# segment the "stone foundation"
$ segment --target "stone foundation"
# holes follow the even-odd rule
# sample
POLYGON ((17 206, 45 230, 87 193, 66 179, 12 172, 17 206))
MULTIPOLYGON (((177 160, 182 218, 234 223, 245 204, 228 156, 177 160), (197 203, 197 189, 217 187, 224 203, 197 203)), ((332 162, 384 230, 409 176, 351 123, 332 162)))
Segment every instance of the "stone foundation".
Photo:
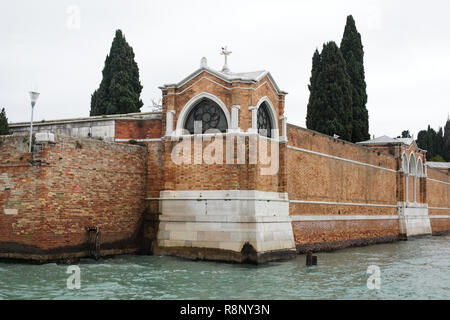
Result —
POLYGON ((398 211, 399 217, 399 223, 400 235, 405 238, 422 235, 431 235, 432 232, 431 229, 430 219, 428 215, 428 204, 410 203, 399 203, 398 211))
POLYGON ((233 190, 219 191, 161 191, 161 211, 160 222, 155 253, 168 254, 195 259, 218 260, 240 262, 248 261, 257 263, 294 257, 295 253, 295 247, 288 202, 287 194, 282 193, 242 190, 233 190))

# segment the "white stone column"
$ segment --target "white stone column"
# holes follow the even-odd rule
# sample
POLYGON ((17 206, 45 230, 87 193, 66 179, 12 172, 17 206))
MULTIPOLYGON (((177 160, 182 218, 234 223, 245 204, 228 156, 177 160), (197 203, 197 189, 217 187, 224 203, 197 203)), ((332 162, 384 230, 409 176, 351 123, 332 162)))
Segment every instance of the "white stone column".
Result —
POLYGON ((252 119, 251 128, 247 131, 253 133, 257 133, 257 107, 253 106, 250 106, 249 109, 251 111, 252 115, 252 119))
POLYGON ((282 136, 280 137, 280 141, 283 142, 287 142, 287 117, 283 115, 283 116, 280 117, 280 119, 282 123, 282 136))
POLYGON ((166 115, 166 136, 172 136, 173 134, 173 122, 175 111, 176 110, 167 110, 166 115))
POLYGON ((239 122, 239 114, 240 106, 238 105, 233 105, 231 108, 231 127, 229 131, 232 132, 238 132, 240 131, 239 122))

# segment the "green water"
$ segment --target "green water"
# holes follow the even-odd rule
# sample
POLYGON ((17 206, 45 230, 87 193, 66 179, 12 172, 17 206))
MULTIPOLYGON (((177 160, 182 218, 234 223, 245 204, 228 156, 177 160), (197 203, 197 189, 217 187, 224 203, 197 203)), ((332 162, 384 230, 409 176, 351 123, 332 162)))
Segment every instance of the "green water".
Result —
POLYGON ((318 253, 318 266, 305 267, 305 256, 301 255, 292 261, 274 262, 259 266, 190 261, 171 257, 153 256, 121 256, 96 262, 88 259, 84 260, 79 264, 80 269, 81 289, 67 289, 67 266, 54 264, 38 265, 10 264, 0 263, 0 299, 450 299, 450 236, 441 236, 356 248, 351 248, 328 253, 318 253), (379 266, 380 273, 380 289, 369 290, 366 283, 369 276, 366 269, 371 265, 379 266))

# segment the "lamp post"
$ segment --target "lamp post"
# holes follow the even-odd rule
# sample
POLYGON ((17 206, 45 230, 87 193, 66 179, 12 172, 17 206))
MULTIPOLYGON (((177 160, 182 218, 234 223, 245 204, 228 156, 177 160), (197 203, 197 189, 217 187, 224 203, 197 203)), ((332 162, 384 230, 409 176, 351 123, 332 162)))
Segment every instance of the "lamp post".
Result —
POLYGON ((31 154, 32 150, 32 138, 33 120, 33 113, 34 107, 38 98, 40 94, 41 93, 30 91, 32 92, 29 92, 31 100, 32 111, 31 113, 30 132, 30 140, 29 151, 31 154))

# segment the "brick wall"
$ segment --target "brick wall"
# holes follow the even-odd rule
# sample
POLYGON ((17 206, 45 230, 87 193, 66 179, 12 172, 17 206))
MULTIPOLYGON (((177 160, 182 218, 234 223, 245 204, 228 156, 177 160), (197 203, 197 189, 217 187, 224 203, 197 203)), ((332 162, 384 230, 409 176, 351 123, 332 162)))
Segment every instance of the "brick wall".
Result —
POLYGON ((115 120, 115 139, 152 139, 161 137, 161 120, 157 119, 150 120, 115 120))
POLYGON ((239 116, 239 125, 242 131, 247 131, 251 126, 251 111, 247 108, 257 105, 261 98, 266 97, 270 100, 273 106, 278 127, 281 128, 281 123, 278 118, 284 114, 284 98, 280 95, 276 94, 275 90, 267 76, 263 78, 255 84, 240 82, 228 83, 206 72, 203 72, 196 77, 179 88, 171 88, 163 90, 163 110, 162 135, 164 135, 166 123, 166 110, 175 110, 173 126, 175 129, 181 112, 185 105, 194 97, 205 92, 212 93, 226 105, 229 113, 231 116, 231 106, 236 105, 240 105, 239 116))
POLYGON ((288 129, 287 174, 291 216, 334 216, 332 220, 322 219, 315 221, 293 221, 293 227, 297 248, 317 248, 327 247, 326 243, 331 242, 335 243, 334 247, 356 243, 369 243, 375 240, 379 241, 394 240, 398 234, 398 222, 395 218, 397 214, 397 161, 395 156, 346 142, 309 130, 290 125, 288 129), (394 219, 346 220, 345 216, 392 216, 394 219), (359 205, 347 205, 350 203, 359 205))
POLYGON ((7 209, 14 209, 16 214, 6 214, 2 212, 0 216, 0 257, 19 258, 41 260, 57 260, 87 254, 87 234, 86 227, 95 226, 100 228, 102 254, 121 253, 136 250, 139 230, 145 207, 146 160, 147 154, 146 149, 140 146, 114 144, 91 139, 84 139, 56 136, 56 143, 41 146, 33 161, 27 151, 26 136, 1 137, 0 154, 1 175, 2 180, 0 204, 4 207, 8 196, 7 209))
POLYGON ((450 175, 437 169, 428 168, 427 173, 428 176, 426 188, 429 210, 429 214, 431 217, 431 226, 434 234, 442 233, 450 230, 450 213, 450 175))
MULTIPOLYGON (((245 152, 244 163, 240 164, 238 163, 238 137, 235 136, 234 144, 230 144, 233 149, 233 160, 234 164, 227 163, 227 152, 232 152, 227 147, 226 137, 220 135, 218 139, 222 139, 222 147, 217 149, 222 155, 222 162, 218 164, 214 163, 210 164, 206 163, 207 159, 204 155, 209 154, 215 156, 214 152, 208 152, 208 148, 212 147, 216 138, 213 138, 209 141, 200 141, 198 145, 201 146, 201 151, 196 151, 193 139, 189 140, 182 138, 178 141, 164 140, 161 153, 163 154, 164 172, 164 184, 162 190, 254 190, 276 192, 286 192, 285 169, 284 156, 286 147, 285 144, 279 144, 279 156, 281 160, 276 171, 271 175, 263 174, 262 168, 268 169, 270 164, 264 164, 259 156, 257 163, 251 163, 249 156, 249 136, 239 136, 239 139, 244 139, 239 144, 243 146, 242 150, 245 152), (181 145, 184 141, 190 141, 190 157, 186 157, 185 163, 177 163, 173 160, 172 155, 174 148, 181 145)), ((266 143, 266 149, 268 157, 272 157, 271 150, 271 142, 267 142, 265 138, 258 137, 258 144, 266 143)), ((273 142, 277 147, 278 142, 273 142)), ((277 157, 275 161, 280 161, 277 157)))
MULTIPOLYGON (((346 142, 339 140, 305 129, 289 126, 288 130, 289 146, 305 149, 345 159, 352 160, 375 166, 367 166, 311 153, 296 150, 292 148, 288 149, 288 181, 289 199, 294 200, 349 203, 362 203, 386 205, 396 205, 396 172, 381 169, 396 170, 396 160, 393 156, 377 152, 346 142)), ((291 215, 300 214, 314 215, 335 214, 351 215, 372 214, 377 215, 396 214, 396 208, 365 207, 361 206, 305 205, 292 205, 291 215)))

